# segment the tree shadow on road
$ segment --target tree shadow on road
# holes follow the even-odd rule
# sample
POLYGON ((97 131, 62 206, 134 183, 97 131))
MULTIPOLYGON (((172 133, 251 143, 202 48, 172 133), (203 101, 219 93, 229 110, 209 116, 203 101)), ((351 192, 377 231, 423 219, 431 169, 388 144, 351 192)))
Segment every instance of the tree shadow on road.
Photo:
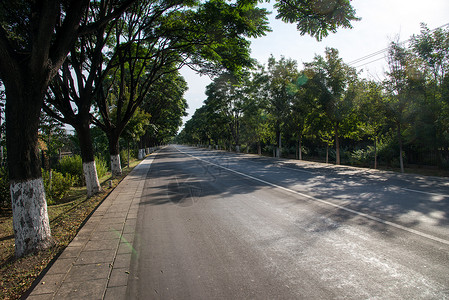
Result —
MULTIPOLYGON (((351 167, 304 163, 264 158, 251 157, 219 151, 200 151, 187 148, 183 150, 196 156, 202 160, 191 157, 186 158, 186 154, 168 148, 159 153, 148 172, 141 205, 174 205, 178 207, 193 207, 205 201, 224 201, 228 198, 240 195, 249 195, 263 189, 276 189, 261 181, 267 181, 295 192, 290 192, 288 204, 293 206, 295 202, 314 202, 321 207, 323 214, 336 222, 328 224, 310 220, 310 229, 331 231, 338 228, 337 224, 353 221, 362 226, 368 226, 380 233, 391 234, 387 222, 393 222, 408 228, 412 228, 433 234, 432 227, 447 227, 449 223, 449 184, 442 178, 411 175, 405 175, 351 167), (225 168, 241 172, 261 180, 257 181, 226 170, 225 168), (364 218, 363 213, 376 218, 386 222, 379 222, 364 218), (320 200, 329 202, 340 207, 323 204, 320 200), (352 210, 360 214, 352 213, 352 210)), ((446 230, 438 234, 444 239, 446 230)), ((262 199, 268 201, 272 199, 262 199)))

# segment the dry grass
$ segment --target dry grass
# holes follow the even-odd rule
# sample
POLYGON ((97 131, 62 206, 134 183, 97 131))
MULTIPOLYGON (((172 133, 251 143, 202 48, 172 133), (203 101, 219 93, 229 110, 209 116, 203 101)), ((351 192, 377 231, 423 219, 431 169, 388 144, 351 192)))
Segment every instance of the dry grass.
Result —
POLYGON ((85 188, 72 188, 69 194, 63 201, 63 204, 49 206, 48 211, 53 238, 55 242, 54 246, 46 250, 18 259, 14 258, 14 240, 12 222, 12 218, 9 212, 4 213, 0 218, 0 299, 18 299, 31 287, 32 283, 53 258, 65 248, 75 236, 78 231, 86 219, 94 210, 118 184, 140 161, 135 161, 130 163, 130 168, 124 168, 122 176, 119 178, 112 179, 112 187, 110 187, 110 174, 100 179, 104 191, 90 198, 87 198, 85 188))

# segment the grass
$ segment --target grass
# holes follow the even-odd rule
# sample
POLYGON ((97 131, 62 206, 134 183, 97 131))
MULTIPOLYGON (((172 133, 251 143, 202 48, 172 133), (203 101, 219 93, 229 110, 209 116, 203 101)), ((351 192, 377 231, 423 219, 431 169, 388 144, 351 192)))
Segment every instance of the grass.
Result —
POLYGON ((19 299, 31 286, 33 282, 52 260, 58 254, 67 246, 74 237, 86 219, 118 184, 140 161, 131 161, 129 168, 123 168, 123 173, 121 177, 111 179, 110 174, 105 175, 100 181, 104 191, 90 198, 86 198, 86 191, 85 187, 81 188, 75 187, 71 189, 69 193, 61 202, 62 204, 48 206, 48 211, 53 238, 55 242, 54 246, 46 250, 17 259, 14 256, 14 238, 11 212, 3 212, 0 216, 0 299, 19 299))

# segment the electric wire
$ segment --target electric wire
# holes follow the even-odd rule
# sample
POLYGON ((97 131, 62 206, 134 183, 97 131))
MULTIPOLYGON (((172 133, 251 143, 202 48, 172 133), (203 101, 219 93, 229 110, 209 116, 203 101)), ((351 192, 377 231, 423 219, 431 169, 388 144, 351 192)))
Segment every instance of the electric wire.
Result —
MULTIPOLYGON (((371 59, 388 51, 389 47, 382 49, 372 53, 366 55, 354 60, 349 62, 347 65, 352 66, 356 65, 355 68, 359 68, 377 61, 384 59, 386 57, 380 57, 365 63, 362 63, 365 61, 371 59)), ((442 25, 431 30, 429 31, 432 32, 444 27, 449 26, 449 23, 445 23, 447 24, 442 25)), ((397 43, 401 45, 405 44, 411 41, 411 38, 404 41, 397 43)))

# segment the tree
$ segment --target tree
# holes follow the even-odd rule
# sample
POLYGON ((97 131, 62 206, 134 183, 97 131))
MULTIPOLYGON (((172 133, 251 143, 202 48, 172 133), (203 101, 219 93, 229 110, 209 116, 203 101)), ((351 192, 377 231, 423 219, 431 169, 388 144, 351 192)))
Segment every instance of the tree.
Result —
POLYGON ((258 69, 251 74, 251 78, 246 83, 248 96, 243 106, 242 129, 242 134, 245 138, 248 144, 257 143, 257 152, 260 156, 262 152, 261 148, 263 141, 264 143, 269 135, 270 135, 268 125, 268 114, 267 110, 268 104, 268 91, 266 87, 268 81, 268 77, 262 66, 258 66, 258 69))
POLYGON ((320 40, 324 37, 328 36, 329 32, 335 33, 339 27, 348 28, 352 28, 351 21, 356 21, 360 19, 355 16, 355 11, 350 4, 350 0, 329 1, 321 0, 312 1, 294 0, 278 0, 274 6, 278 12, 276 18, 289 23, 296 23, 298 29, 302 35, 308 34, 320 40))
POLYGON ((150 115, 149 124, 150 124, 142 138, 148 146, 154 146, 167 143, 176 135, 182 123, 182 117, 186 115, 187 103, 184 98, 184 94, 187 89, 187 84, 183 77, 177 72, 173 72, 162 77, 146 97, 141 108, 150 115))
POLYGON ((289 124, 296 136, 298 146, 297 149, 297 159, 302 160, 303 147, 302 143, 303 137, 306 131, 307 127, 307 119, 311 112, 311 104, 312 100, 309 92, 306 85, 308 81, 308 79, 304 72, 301 72, 295 82, 291 83, 290 88, 291 93, 294 93, 294 97, 292 100, 291 110, 289 120, 289 124))
POLYGON ((5 108, 6 96, 4 90, 3 82, 0 79, 0 167, 3 167, 5 164, 5 153, 4 149, 5 145, 5 108))
MULTIPOLYGON (((301 1, 280 0, 275 2, 275 7, 278 11, 277 18, 281 19, 285 22, 292 23, 297 23, 297 27, 301 34, 309 34, 315 37, 319 40, 323 37, 327 36, 330 32, 335 32, 338 27, 351 28, 350 22, 358 19, 355 15, 355 11, 347 0, 326 3, 322 1, 310 2, 305 3, 301 1)), ((181 132, 180 137, 185 138, 188 136, 198 138, 194 132, 193 128, 194 124, 200 120, 204 123, 205 118, 195 117, 196 113, 192 118, 193 122, 187 122, 185 129, 181 132)), ((214 13, 207 15, 217 20, 217 15, 214 13)), ((203 105, 201 109, 201 115, 204 115, 206 109, 203 105)), ((196 31, 204 35, 202 30, 196 31)), ((204 129, 199 130, 204 133, 204 129)))
POLYGON ((387 73, 387 78, 384 83, 386 91, 386 96, 384 99, 388 112, 396 127, 397 137, 399 148, 399 160, 401 172, 404 173, 403 150, 403 141, 402 132, 405 126, 411 105, 416 99, 422 91, 420 91, 420 76, 416 60, 409 51, 395 42, 391 42, 387 58, 389 69, 387 73))
POLYGON ((0 77, 5 85, 6 97, 6 128, 10 185, 12 200, 16 256, 22 256, 30 252, 50 246, 52 242, 37 148, 39 119, 45 93, 51 80, 60 68, 78 36, 94 31, 100 26, 122 13, 132 1, 115 1, 116 5, 102 20, 79 26, 89 4, 89 0, 73 1, 55 1, 3 1, 0 13, 0 77))
POLYGON ((69 144, 69 139, 67 135, 66 130, 61 122, 55 120, 42 112, 41 116, 39 130, 39 138, 45 143, 46 147, 45 155, 48 160, 48 165, 43 165, 42 168, 52 168, 52 162, 55 157, 59 157, 59 153, 63 147, 69 144))
POLYGON ((218 74, 224 69, 238 74, 243 66, 250 66, 253 62, 249 55, 249 42, 245 38, 261 36, 268 29, 266 21, 266 10, 255 8, 255 3, 240 3, 230 4, 222 0, 203 3, 182 2, 178 3, 162 3, 162 14, 151 6, 144 9, 136 5, 125 17, 123 22, 117 22, 116 27, 115 51, 111 59, 114 65, 110 70, 108 81, 103 84, 102 94, 97 96, 97 104, 101 118, 94 121, 97 125, 104 129, 110 141, 111 166, 113 174, 120 174, 118 159, 118 138, 137 107, 141 105, 146 95, 165 74, 175 72, 183 66, 188 65, 203 73, 218 74), (109 113, 112 106, 117 112, 113 121, 109 113))
POLYGON ((436 97, 437 90, 443 83, 449 72, 449 29, 439 28, 431 32, 425 24, 421 24, 421 34, 412 36, 411 41, 411 49, 422 61, 423 68, 429 76, 434 88, 435 96, 436 97))
POLYGON ((448 80, 449 76, 449 29, 439 28, 432 31, 428 29, 426 25, 421 24, 421 34, 412 36, 410 49, 419 59, 418 65, 424 86, 424 90, 423 97, 419 97, 416 110, 418 111, 412 123, 413 127, 413 133, 410 138, 415 141, 420 151, 426 153, 438 153, 437 158, 438 164, 442 163, 441 151, 437 149, 446 148, 449 144, 447 137, 449 102, 447 96, 444 95, 445 84, 448 80))
MULTIPOLYGON (((182 131, 179 136, 182 141, 185 142, 196 145, 201 144, 211 139, 211 127, 208 121, 208 117, 207 106, 203 105, 195 111, 191 119, 187 121, 182 131)), ((221 125, 220 128, 224 128, 221 125)))
MULTIPOLYGON (((94 33, 80 36, 70 50, 67 58, 51 83, 43 107, 47 114, 63 123, 70 124, 75 129, 79 142, 86 186, 87 196, 89 197, 101 191, 101 188, 96 169, 95 156, 90 127, 92 119, 91 114, 91 108, 94 102, 94 98, 107 71, 104 70, 104 53, 110 43, 113 25, 118 21, 114 21, 99 27, 94 33)), ((102 19, 115 6, 114 2, 106 1, 102 3, 90 3, 89 12, 82 22, 83 26, 102 19)))
POLYGON ((291 59, 287 59, 283 57, 277 62, 273 56, 270 56, 268 63, 268 86, 267 84, 268 94, 269 110, 272 115, 274 123, 276 150, 276 157, 280 157, 282 145, 281 138, 281 129, 290 111, 295 93, 291 88, 292 83, 296 81, 299 75, 297 68, 297 62, 291 59))
POLYGON ((332 130, 332 124, 319 104, 318 99, 312 99, 311 107, 312 107, 311 111, 307 117, 306 122, 306 126, 305 131, 312 139, 319 140, 320 143, 324 143, 326 147, 326 155, 325 162, 329 164, 329 148, 334 144, 334 140, 335 136, 332 130))
POLYGON ((240 140, 241 120, 243 113, 243 108, 244 104, 247 99, 244 89, 246 87, 244 83, 240 83, 239 80, 230 74, 224 74, 214 79, 214 80, 211 84, 206 87, 206 92, 207 98, 204 103, 209 109, 211 115, 216 115, 217 119, 221 119, 226 123, 229 134, 233 138, 233 143, 237 152, 240 152, 240 140))
MULTIPOLYGON (((8 158, 12 197, 17 256, 49 246, 51 242, 51 237, 37 149, 37 136, 40 112, 49 83, 64 63, 68 53, 74 46, 79 36, 94 32, 122 14, 136 0, 120 0, 100 1, 99 10, 110 7, 103 18, 83 24, 89 5, 97 6, 98 1, 80 0, 69 0, 27 1, 3 1, 0 13, 0 77, 5 86, 7 99, 6 104, 6 127, 8 158), (107 2, 114 5, 101 6, 107 2)), ((196 3, 188 0, 182 3, 170 1, 162 1, 150 6, 152 13, 142 16, 147 25, 145 29, 147 34, 164 32, 176 41, 173 51, 184 49, 182 53, 190 53, 189 60, 198 62, 205 58, 220 63, 233 71, 239 71, 243 61, 249 61, 249 51, 240 51, 249 47, 249 41, 242 37, 235 39, 235 35, 230 35, 219 30, 210 30, 219 22, 232 32, 249 37, 258 37, 268 29, 266 25, 265 10, 255 9, 255 3, 250 1, 240 1, 234 4, 227 4, 222 1, 212 1, 201 4, 194 9, 184 9, 192 6, 196 3), (187 42, 193 38, 201 42, 192 44, 187 42)), ((312 12, 310 16, 304 14, 311 4, 298 3, 299 10, 295 12, 299 20, 303 17, 309 20, 318 17, 325 22, 313 23, 298 23, 298 28, 324 33, 335 26, 346 26, 341 20, 354 20, 354 15, 350 9, 344 10, 343 14, 312 12)), ((204 71, 217 71, 216 64, 202 63, 200 69, 204 71)), ((168 45, 163 41, 159 40, 154 45, 168 45)), ((339 4, 335 8, 352 7, 339 4)))
POLYGON ((382 97, 382 86, 374 81, 363 80, 359 82, 357 94, 355 101, 358 114, 360 117, 361 124, 359 124, 359 129, 371 139, 374 143, 374 169, 377 169, 378 164, 377 157, 377 144, 383 127, 385 127, 387 123, 386 116, 386 111, 382 97))
POLYGON ((350 121, 354 111, 353 101, 355 97, 355 91, 357 76, 355 69, 348 66, 339 58, 337 49, 330 48, 326 48, 325 57, 316 56, 313 62, 305 64, 308 77, 310 77, 320 106, 332 125, 334 134, 336 150, 336 165, 340 164, 340 138, 342 133, 346 128, 348 133, 352 131, 349 127, 353 126, 350 121))
MULTIPOLYGON (((143 136, 147 130, 147 128, 150 124, 151 115, 138 107, 136 111, 125 127, 123 131, 122 138, 126 141, 127 145, 127 163, 129 168, 130 154, 130 142, 134 140, 140 140, 141 136, 143 136)), ((140 160, 143 157, 139 157, 140 160)))

